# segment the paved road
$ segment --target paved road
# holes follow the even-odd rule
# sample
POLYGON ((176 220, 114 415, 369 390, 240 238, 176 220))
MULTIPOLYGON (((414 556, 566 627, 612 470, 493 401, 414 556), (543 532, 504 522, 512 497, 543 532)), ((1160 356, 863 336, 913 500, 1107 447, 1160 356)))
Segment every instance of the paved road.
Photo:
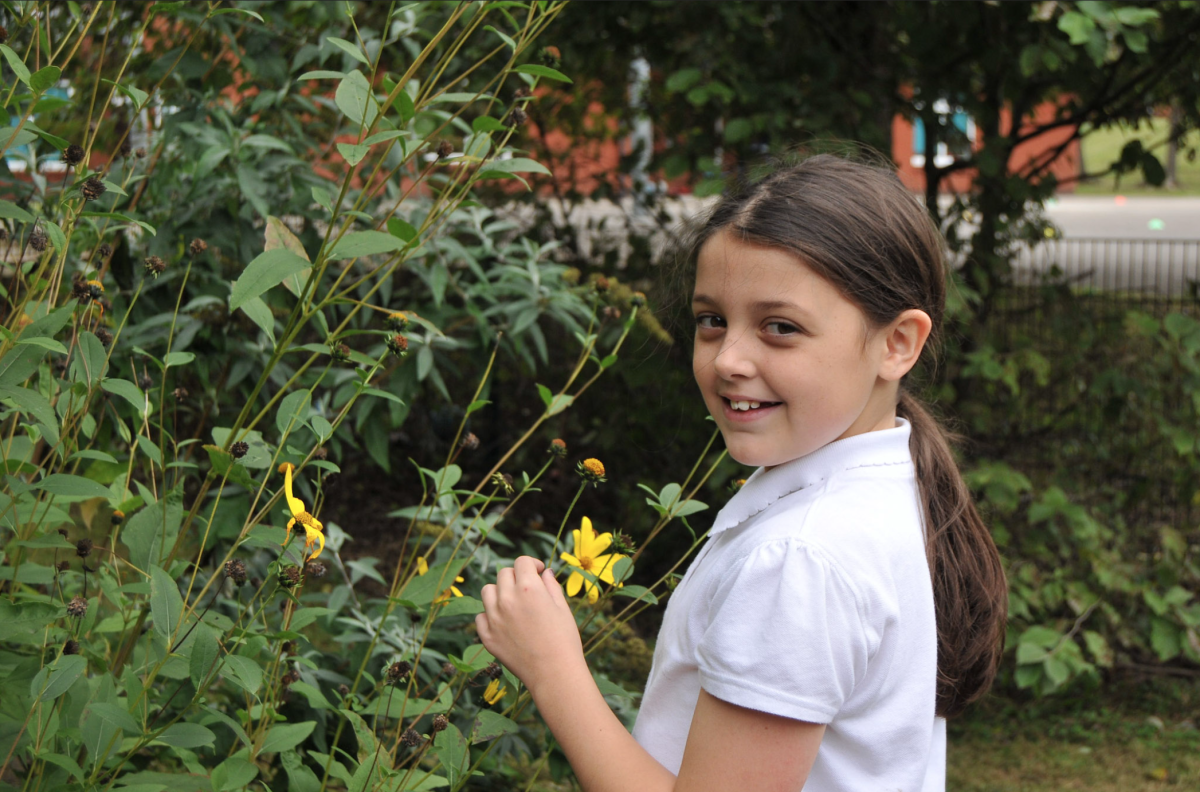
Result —
POLYGON ((1157 198, 1152 197, 1086 196, 1064 195, 1052 201, 1046 208, 1049 216, 1067 238, 1174 239, 1200 239, 1200 197, 1157 198))

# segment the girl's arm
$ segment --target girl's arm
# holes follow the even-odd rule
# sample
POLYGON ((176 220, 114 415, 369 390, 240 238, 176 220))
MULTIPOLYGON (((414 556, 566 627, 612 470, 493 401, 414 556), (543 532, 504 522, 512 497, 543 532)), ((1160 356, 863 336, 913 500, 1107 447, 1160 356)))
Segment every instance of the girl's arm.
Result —
POLYGON ((478 630, 485 647, 525 684, 586 792, 744 792, 748 789, 770 792, 801 789, 809 773, 825 726, 781 717, 730 704, 701 691, 695 710, 678 779, 635 741, 605 702, 588 669, 574 617, 554 575, 535 559, 521 556, 513 567, 500 570, 496 584, 485 586, 481 594, 486 612, 477 617, 478 630))

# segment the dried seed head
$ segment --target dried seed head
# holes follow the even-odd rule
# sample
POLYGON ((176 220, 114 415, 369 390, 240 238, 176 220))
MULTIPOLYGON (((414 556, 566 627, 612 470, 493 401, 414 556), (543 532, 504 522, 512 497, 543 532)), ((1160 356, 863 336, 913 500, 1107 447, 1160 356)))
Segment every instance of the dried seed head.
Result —
POLYGON ((128 158, 132 152, 132 145, 127 136, 121 143, 118 151, 118 155, 123 158, 128 158))
POLYGON ((602 293, 606 292, 610 287, 610 282, 606 277, 601 275, 602 276, 597 276, 593 282, 593 286, 597 292, 602 293))
POLYGON ((8 240, 8 232, 6 228, 0 225, 0 242, 8 240))
POLYGON ((509 474, 495 473, 490 480, 491 484, 496 487, 503 490, 507 494, 512 494, 514 491, 512 484, 512 478, 509 474))
POLYGON ((66 147, 62 155, 62 159, 65 164, 72 167, 77 165, 82 162, 85 155, 85 151, 82 146, 72 143, 66 147))
POLYGON ((551 442, 548 448, 548 452, 560 458, 564 458, 567 454, 567 444, 560 438, 554 438, 551 442))
POLYGON ((76 555, 82 558, 86 558, 91 552, 94 546, 93 541, 87 538, 83 538, 76 542, 76 555))
POLYGON ((389 336, 385 343, 389 351, 397 357, 402 357, 407 354, 408 342, 405 336, 397 334, 393 336, 389 336))
POLYGON ((107 243, 101 244, 97 250, 97 254, 101 260, 106 260, 112 255, 113 249, 111 245, 107 243))
POLYGON ((467 432, 462 438, 459 445, 465 450, 476 450, 480 444, 479 438, 472 432, 467 432))
POLYGON ((226 577, 233 581, 235 586, 240 586, 246 582, 247 576, 247 572, 245 562, 241 559, 234 558, 226 562, 224 566, 224 572, 226 577))
POLYGON ((288 640, 283 643, 281 649, 283 653, 288 656, 294 656, 297 651, 297 642, 293 640, 288 640))
POLYGON ((524 109, 515 105, 509 112, 506 119, 509 126, 513 128, 523 125, 528 119, 528 115, 524 109))
POLYGON ((350 693, 350 689, 349 686, 343 683, 338 686, 339 695, 343 698, 347 697, 350 693))
POLYGON ((93 175, 84 181, 80 189, 85 201, 90 201, 98 199, 106 192, 107 188, 100 178, 93 175))
POLYGON ((146 149, 142 147, 138 147, 134 152, 135 156, 139 159, 144 159, 147 154, 146 149))
POLYGON ((322 562, 312 561, 308 561, 305 565, 304 569, 305 577, 311 579, 316 580, 324 577, 327 571, 326 565, 322 562))
POLYGON ((70 567, 70 563, 64 560, 56 563, 55 567, 58 572, 63 572, 68 571, 70 567))
POLYGON ((113 526, 120 525, 124 521, 125 517, 125 513, 118 509, 112 512, 111 518, 111 522, 113 526))
POLYGON ((166 264, 162 258, 156 255, 152 255, 144 259, 144 265, 146 272, 156 278, 166 270, 166 264))
POLYGON ((295 565, 287 565, 280 568, 278 574, 278 578, 280 585, 286 588, 294 588, 300 584, 302 580, 302 573, 300 568, 295 565))
POLYGON ((622 532, 616 532, 613 536, 612 547, 615 552, 624 555, 632 555, 636 550, 636 545, 630 536, 622 532))
POLYGON ((208 245, 205 240, 198 238, 194 238, 189 245, 189 251, 192 256, 196 257, 202 254, 208 249, 208 245))
POLYGON ((189 395, 189 393, 187 389, 181 386, 173 390, 172 394, 178 403, 182 403, 186 401, 189 395))
POLYGON ((73 639, 68 639, 65 643, 62 650, 62 655, 77 655, 80 650, 79 642, 73 639))
POLYGON ((405 746, 413 748, 420 747, 424 742, 424 738, 411 727, 404 731, 401 737, 401 741, 405 746))
POLYGON ((390 685, 398 685, 407 679, 412 669, 411 663, 404 661, 393 662, 386 670, 385 675, 385 682, 390 685))
POLYGON ((332 345, 331 346, 331 355, 336 362, 349 362, 351 350, 345 343, 337 343, 332 345))
POLYGON ((59 528, 58 533, 65 539, 69 539, 69 533, 66 528, 59 528))
POLYGON ((449 141, 443 140, 438 145, 436 151, 438 159, 444 159, 453 153, 454 147, 449 141))
POLYGON ((145 373, 143 373, 138 380, 139 387, 144 391, 149 391, 153 386, 153 382, 149 375, 145 373))
POLYGON ((80 596, 75 596, 69 602, 66 609, 69 616, 79 618, 83 617, 86 613, 88 605, 87 600, 80 596))
POLYGON ((445 730, 449 726, 449 721, 446 715, 442 714, 438 714, 433 718, 432 725, 432 730, 435 734, 445 730))
POLYGON ((0 43, 6 43, 8 39, 9 35, 6 27, 1 25, 0 26, 0 43))
POLYGON ((643 307, 646 303, 646 297, 644 293, 636 290, 631 296, 629 302, 632 307, 643 307))
POLYGON ((615 321, 620 319, 621 315, 621 311, 615 306, 604 306, 602 313, 604 320, 615 321))
POLYGON ((244 441, 237 441, 230 446, 230 454, 236 459, 241 459, 248 453, 249 449, 248 443, 244 441))
POLYGON ((30 247, 39 252, 45 251, 49 245, 49 241, 46 233, 39 228, 35 228, 30 234, 28 241, 30 247))
POLYGON ((502 674, 502 666, 497 662, 491 662, 482 672, 484 676, 491 680, 498 679, 502 674))
POLYGON ((114 337, 111 332, 102 327, 95 329, 94 334, 106 349, 111 345, 114 337))
POLYGON ((446 661, 440 669, 441 675, 446 676, 455 676, 457 673, 457 669, 452 662, 446 661))
POLYGON ((323 461, 328 458, 328 450, 322 446, 314 450, 313 454, 313 458, 317 460, 323 461))
POLYGON ((561 53, 558 47, 549 44, 541 49, 540 54, 543 64, 556 69, 561 65, 561 53))
POLYGON ((531 97, 533 95, 531 90, 527 87, 523 86, 514 91, 514 97, 517 99, 523 99, 531 97))

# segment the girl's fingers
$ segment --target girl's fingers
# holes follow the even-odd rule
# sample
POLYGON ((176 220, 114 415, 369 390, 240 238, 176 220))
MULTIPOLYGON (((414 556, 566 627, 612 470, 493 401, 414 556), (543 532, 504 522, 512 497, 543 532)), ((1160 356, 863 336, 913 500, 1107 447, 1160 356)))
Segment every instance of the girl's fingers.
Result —
POLYGON ((481 590, 481 599, 486 611, 494 611, 496 607, 498 594, 496 584, 487 584, 481 590))
POLYGON ((482 642, 486 645, 490 642, 490 627, 487 616, 484 612, 475 616, 475 621, 478 633, 482 642))
POLYGON ((547 589, 552 600, 556 605, 570 610, 570 606, 566 599, 561 586, 556 579, 554 573, 548 569, 544 569, 541 575, 541 578, 547 589))
POLYGON ((520 556, 514 563, 514 571, 516 583, 529 584, 537 577, 544 567, 540 561, 528 556, 520 556))
POLYGON ((515 573, 513 568, 509 567, 505 567, 500 569, 497 573, 497 581, 496 583, 497 593, 501 598, 515 586, 515 573))

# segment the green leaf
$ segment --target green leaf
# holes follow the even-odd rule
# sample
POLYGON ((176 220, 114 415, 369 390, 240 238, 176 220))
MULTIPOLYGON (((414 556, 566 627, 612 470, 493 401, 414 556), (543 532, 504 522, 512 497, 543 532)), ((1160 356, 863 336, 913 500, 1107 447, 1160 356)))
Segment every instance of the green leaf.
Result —
POLYGON ((0 218, 14 219, 21 223, 33 223, 35 218, 28 212, 10 201, 4 200, 0 200, 0 218))
POLYGON ((370 65, 368 58, 360 51, 358 47, 350 42, 340 38, 332 37, 326 37, 326 41, 342 50, 361 63, 365 65, 370 65))
POLYGON ((472 122, 472 130, 477 133, 494 132, 503 132, 506 128, 502 122, 497 119, 490 116, 478 116, 472 122))
POLYGON ((246 268, 239 279, 233 283, 230 299, 230 309, 234 311, 253 298, 257 297, 286 279, 310 266, 308 261, 284 247, 262 252, 246 268))
POLYGON ((495 160, 489 161, 482 166, 483 170, 490 173, 500 173, 507 174, 529 172, 550 175, 550 171, 543 165, 534 160, 527 158, 516 157, 509 159, 495 160))
POLYGON ((317 204, 331 213, 333 212, 332 203, 332 198, 329 192, 321 187, 313 185, 312 189, 312 193, 314 200, 317 204))
POLYGON ((1170 661, 1179 655, 1182 651, 1181 630, 1166 620, 1154 616, 1151 621, 1151 631, 1150 640, 1151 646, 1158 655, 1160 660, 1164 662, 1170 661))
POLYGON ((438 733, 434 740, 433 752, 440 762, 451 787, 455 786, 457 782, 464 774, 469 756, 469 749, 466 740, 456 726, 451 724, 444 730, 438 733))
POLYGON ((515 41, 511 37, 500 31, 491 25, 486 25, 483 29, 494 33, 507 45, 515 52, 517 48, 515 41))
POLYGON ((371 146, 363 144, 338 143, 337 148, 339 152, 350 166, 353 167, 360 163, 369 152, 371 146))
POLYGON ((328 257, 335 260, 342 259, 348 259, 400 250, 405 247, 405 242, 390 234, 378 231, 363 231, 348 234, 341 239, 330 252, 328 257))
POLYGON ((161 500, 142 509, 132 516, 120 532, 120 539, 129 549, 129 561, 144 572, 158 564, 166 548, 172 547, 176 539, 183 516, 181 504, 173 499, 161 500))
POLYGON ((259 770, 258 766, 247 759, 240 756, 234 756, 226 759, 213 769, 210 778, 211 785, 214 792, 228 792, 242 789, 254 781, 258 774, 259 770))
POLYGON ((0 49, 10 66, 20 81, 28 85, 30 81, 30 72, 18 54, 6 45, 0 43, 0 49))
POLYGON ((360 71, 356 70, 349 73, 339 84, 335 94, 335 104, 352 123, 363 128, 370 128, 374 122, 378 112, 371 88, 365 76, 360 71))
POLYGON ((564 74, 554 69, 543 65, 533 64, 527 64, 515 67, 514 71, 521 73, 547 78, 568 83, 574 82, 564 74))
POLYGON ((28 82, 31 89, 35 94, 40 94, 57 83, 61 76, 61 69, 56 66, 47 66, 32 74, 28 82))
POLYGON ((62 251, 66 250, 67 246, 66 236, 60 227, 54 222, 47 220, 43 220, 43 226, 52 245, 56 251, 62 251))
POLYGON ((5 598, 0 600, 0 640, 6 641, 21 635, 29 635, 40 631, 58 618, 62 607, 42 602, 23 602, 14 603, 5 598))
POLYGON ((39 701, 52 701, 65 693, 84 672, 87 666, 87 659, 80 655, 60 655, 52 664, 44 668, 33 679, 30 694, 37 697, 40 691, 39 701))
POLYGON ((120 396, 133 405, 139 414, 145 414, 147 406, 147 395, 136 385, 130 381, 118 378, 107 378, 101 381, 101 388, 110 393, 120 396))
POLYGON ((76 381, 85 382, 90 386, 101 381, 107 368, 105 347, 93 333, 86 331, 79 334, 77 341, 78 346, 77 353, 72 363, 72 376, 76 381))
POLYGON ((170 646, 173 634, 183 612, 184 605, 176 580, 168 575, 164 570, 157 566, 152 566, 150 570, 151 583, 150 606, 155 629, 166 641, 170 646))
POLYGON ((317 724, 314 720, 295 724, 274 724, 264 741, 261 751, 263 753, 277 753, 294 748, 304 741, 312 732, 317 724))
POLYGON ((112 703, 92 703, 89 708, 93 714, 130 735, 138 735, 142 733, 142 729, 135 718, 125 708, 112 703))
POLYGON ((319 618, 336 613, 335 609, 324 607, 307 607, 298 609, 293 615, 290 627, 293 631, 300 631, 319 618))
MULTIPOLYGON (((276 343, 274 331, 275 319, 270 309, 260 297, 255 297, 246 301, 240 308, 267 336, 273 347, 276 343)), ((285 279, 285 284, 291 279, 285 279)))
POLYGON ((8 388, 0 387, 0 399, 6 399, 12 401, 20 411, 29 414, 36 420, 48 426, 58 427, 57 415, 49 402, 40 392, 21 387, 12 387, 8 388))
POLYGON ((466 410, 466 414, 469 415, 478 410, 491 403, 489 400, 478 400, 471 403, 466 410))
POLYGON ((1068 11, 1061 16, 1058 22, 1058 28, 1069 36, 1071 45, 1080 45, 1086 43, 1095 29, 1095 22, 1089 17, 1076 11, 1068 11))
POLYGON ((573 403, 574 397, 566 394, 559 394, 554 397, 552 402, 548 407, 546 415, 551 416, 556 415, 569 407, 573 403))
POLYGON ((186 722, 177 722, 168 727, 156 740, 174 747, 191 749, 214 745, 215 737, 214 733, 204 726, 198 724, 186 722))
POLYGON ((422 607, 431 604, 434 598, 452 585, 466 563, 466 559, 458 558, 450 561, 430 567, 426 575, 416 577, 410 581, 400 593, 399 597, 422 607))
POLYGON ((240 655, 227 655, 224 662, 233 672, 235 681, 249 693, 256 694, 263 682, 263 672, 258 663, 251 659, 240 655))
POLYGON ((554 400, 554 395, 548 387, 541 384, 536 384, 537 389, 541 398, 546 406, 550 407, 554 400))
POLYGON ((266 24, 262 16, 256 12, 245 8, 226 8, 212 12, 212 16, 216 16, 228 14, 242 14, 253 18, 260 22, 266 24))
POLYGON ((515 722, 508 718, 490 710, 479 710, 471 734, 471 743, 475 744, 495 739, 506 734, 516 734, 519 730, 519 726, 515 722))
POLYGON ((327 79, 341 79, 346 76, 344 72, 327 70, 316 70, 307 72, 301 75, 296 79, 300 80, 327 79))
POLYGON ((190 352, 171 352, 166 355, 163 360, 164 368, 175 366, 182 366, 191 362, 195 359, 195 355, 190 352))
POLYGON ((110 494, 108 488, 90 479, 75 475, 58 473, 47 476, 33 486, 59 498, 74 500, 83 500, 93 498, 108 498, 110 494))
POLYGON ((287 395, 280 403, 276 416, 276 425, 281 435, 287 433, 307 424, 306 416, 311 400, 311 392, 307 390, 298 390, 287 395))
POLYGON ((417 235, 417 229, 405 220, 395 217, 387 219, 387 224, 388 232, 392 235, 406 243, 411 242, 417 235))
POLYGON ((61 754, 43 751, 37 754, 37 758, 65 769, 79 782, 83 782, 83 771, 74 759, 61 754))
POLYGON ((642 586, 634 585, 627 585, 614 589, 614 595, 628 597, 637 600, 646 602, 652 605, 657 605, 659 601, 655 595, 648 589, 642 586))
POLYGON ((216 633, 206 624, 201 622, 194 628, 191 643, 191 653, 189 659, 189 676, 194 686, 199 690, 204 679, 213 672, 219 653, 219 647, 216 633))

